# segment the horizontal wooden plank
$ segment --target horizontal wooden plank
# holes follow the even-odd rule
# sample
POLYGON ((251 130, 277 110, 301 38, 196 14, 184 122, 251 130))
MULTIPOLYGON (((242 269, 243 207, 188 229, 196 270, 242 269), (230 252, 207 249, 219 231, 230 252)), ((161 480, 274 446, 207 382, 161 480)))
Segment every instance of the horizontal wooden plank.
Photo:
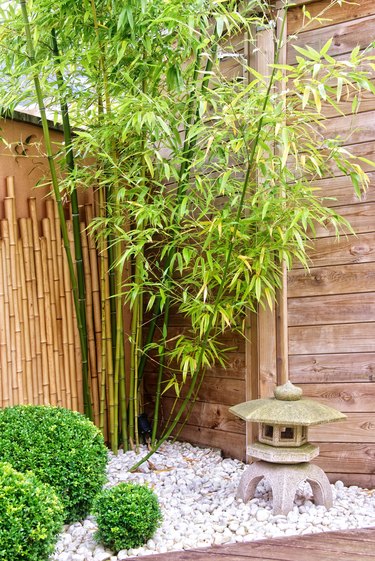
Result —
POLYGON ((289 372, 292 382, 297 384, 304 383, 310 383, 323 384, 333 382, 375 382, 375 353, 355 353, 350 352, 341 354, 318 354, 289 356, 289 372))
POLYGON ((299 561, 303 559, 310 561, 359 561, 373 561, 374 544, 373 540, 364 541, 353 539, 340 539, 340 534, 320 534, 312 536, 291 536, 266 540, 255 541, 250 544, 240 543, 228 544, 224 546, 214 546, 206 549, 207 559, 223 561, 263 561, 268 558, 274 561, 299 561))
POLYGON ((288 47, 287 52, 287 61, 289 65, 295 62, 296 52, 292 46, 295 45, 302 47, 308 45, 317 50, 320 50, 329 38, 333 38, 332 44, 329 53, 332 56, 345 54, 350 52, 357 46, 364 49, 370 43, 374 28, 374 15, 369 16, 331 26, 303 32, 298 35, 288 47))
MULTIPOLYGON (((322 122, 321 126, 317 127, 319 132, 324 138, 336 139, 340 139, 343 145, 351 145, 361 143, 370 142, 375 140, 375 115, 372 111, 352 115, 332 117, 322 122)), ((375 17, 374 19, 374 30, 375 28, 375 17)))
MULTIPOLYGON (((375 162, 375 142, 373 141, 357 144, 348 145, 346 148, 352 156, 351 162, 360 166, 365 173, 374 171, 375 163, 370 162, 375 162), (371 163, 362 161, 358 158, 364 158, 366 159, 371 163)), ((330 171, 324 177, 327 178, 346 176, 347 174, 340 170, 333 161, 326 163, 330 171)), ((295 159, 289 156, 287 163, 291 170, 293 170, 295 166, 295 159)), ((301 170, 294 172, 296 177, 301 173, 301 170)), ((315 184, 318 178, 314 177, 311 181, 315 184)))
POLYGON ((318 465, 325 471, 331 473, 347 473, 375 474, 375 444, 341 443, 319 443, 320 453, 314 462, 318 465))
MULTIPOLYGON (((205 376, 199 391, 198 401, 206 402, 215 404, 219 403, 223 405, 230 406, 241 402, 245 400, 245 382, 242 380, 231 378, 217 378, 209 376, 205 376)), ((151 374, 144 380, 144 390, 146 395, 155 395, 156 383, 156 374, 151 374)), ((183 398, 187 395, 188 387, 187 382, 181 389, 181 397, 183 398)), ((175 397, 174 389, 170 388, 164 395, 167 397, 175 397)))
MULTIPOLYGON (((326 405, 336 408, 344 413, 368 413, 373 415, 375 410, 374 404, 375 402, 375 383, 316 383, 298 384, 303 391, 303 396, 307 398, 313 398, 326 405)), ((336 427, 341 431, 343 424, 336 427)))
POLYGON ((328 207, 334 207, 338 210, 338 207, 345 206, 362 202, 371 202, 375 201, 375 172, 368 173, 369 183, 367 191, 363 194, 359 200, 354 190, 353 185, 349 177, 345 176, 330 178, 314 181, 313 187, 317 190, 316 195, 324 197, 324 205, 328 207))
POLYGON ((320 353, 325 354, 329 353, 362 352, 375 352, 375 322, 371 323, 315 326, 301 327, 291 327, 289 330, 289 353, 293 355, 320 353))
POLYGON ((375 413, 347 413, 347 419, 336 423, 326 424, 309 428, 309 440, 314 442, 351 443, 375 443, 375 413))
POLYGON ((245 439, 245 435, 241 435, 234 433, 194 426, 186 425, 179 434, 179 439, 197 445, 205 447, 212 447, 221 449, 224 456, 239 459, 243 461, 245 460, 245 452, 246 446, 245 439))
MULTIPOLYGON (((218 339, 222 344, 222 348, 227 348, 232 350, 229 352, 234 352, 245 353, 245 339, 236 333, 235 333, 228 330, 221 334, 218 339)), ((171 326, 168 330, 168 337, 171 339, 175 337, 180 334, 189 334, 189 327, 177 327, 173 326, 173 318, 171 318, 171 326)))
MULTIPOLYGON (((315 267, 330 266, 360 263, 375 262, 375 233, 364 234, 343 236, 339 239, 333 238, 320 238, 314 241, 313 248, 308 251, 309 256, 311 261, 310 266, 315 267)), ((300 269, 303 266, 296 262, 293 268, 300 269)))
MULTIPOLYGON (((206 375, 222 378, 226 378, 229 376, 233 378, 244 379, 246 374, 246 362, 245 353, 232 353, 230 352, 226 354, 226 368, 218 364, 213 367, 206 370, 206 375)), ((158 369, 158 361, 156 359, 147 361, 145 368, 145 372, 149 374, 152 373, 156 373, 158 369)), ((171 367, 173 371, 177 365, 173 365, 171 367)))
MULTIPOLYGON (((375 292, 368 293, 335 295, 293 298, 288 299, 288 323, 290 327, 312 325, 346 323, 357 323, 370 322, 375 319, 375 292)), ((375 290, 375 284, 371 287, 375 290)))
MULTIPOLYGON (((309 23, 308 19, 303 20, 303 15, 302 6, 294 7, 290 8, 288 14, 288 34, 296 34, 300 32, 304 29, 310 31, 322 27, 326 27, 348 21, 375 14, 375 5, 373 0, 361 0, 354 2, 350 2, 340 6, 336 4, 332 7, 330 0, 322 0, 309 5, 308 10, 312 18, 322 18, 325 20, 321 22, 314 20, 309 23), (303 28, 304 23, 307 27, 303 28)), ((294 0, 293 3, 298 3, 294 0)))
MULTIPOLYGON (((360 102, 356 110, 357 113, 367 112, 375 110, 375 97, 372 92, 363 91, 360 96, 360 102)), ((343 114, 348 115, 352 115, 352 105, 355 93, 353 91, 348 94, 342 97, 338 105, 339 109, 343 114)), ((322 102, 322 115, 327 118, 334 117, 338 115, 338 111, 331 104, 327 102, 322 102)))
MULTIPOLYGON (((229 407, 218 403, 208 403, 196 401, 192 407, 187 420, 187 425, 192 426, 201 427, 244 435, 246 430, 246 426, 245 422, 229 412, 229 407)), ((167 420, 175 403, 175 399, 163 397, 162 403, 161 420, 167 420)), ((178 411, 179 406, 183 401, 178 399, 174 411, 178 411)), ((185 420, 185 415, 182 419, 185 420)))
POLYGON ((321 267, 312 268, 308 271, 297 269, 290 271, 288 275, 288 294, 289 298, 311 296, 321 296, 331 294, 340 294, 367 293, 374 289, 375 285, 375 263, 361 263, 359 264, 345 265, 341 266, 321 267))
POLYGON ((331 483, 334 483, 339 480, 343 482, 347 486, 358 486, 364 489, 371 489, 371 490, 375 488, 375 474, 369 474, 349 473, 351 474, 343 473, 326 473, 331 483))
MULTIPOLYGON (((341 206, 336 209, 338 214, 347 220, 355 232, 357 234, 375 232, 375 203, 358 203, 350 206, 341 206)), ((328 225, 325 227, 322 225, 317 224, 316 227, 315 237, 317 238, 334 236, 335 232, 333 227, 328 225)), ((347 234, 350 230, 346 227, 341 229, 340 234, 347 234)))

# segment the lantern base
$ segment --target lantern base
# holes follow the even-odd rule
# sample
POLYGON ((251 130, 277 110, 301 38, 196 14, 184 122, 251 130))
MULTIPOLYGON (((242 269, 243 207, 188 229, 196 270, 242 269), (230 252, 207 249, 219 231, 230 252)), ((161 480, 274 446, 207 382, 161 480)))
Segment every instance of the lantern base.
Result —
POLYGON ((305 462, 298 464, 291 464, 287 465, 271 463, 263 461, 257 461, 247 467, 241 479, 237 492, 236 497, 246 502, 254 497, 255 491, 258 484, 264 477, 271 485, 273 497, 273 515, 287 515, 293 508, 294 500, 298 486, 305 480, 311 485, 315 504, 319 505, 323 505, 328 509, 332 507, 333 500, 331 487, 328 478, 322 469, 315 465, 305 462))

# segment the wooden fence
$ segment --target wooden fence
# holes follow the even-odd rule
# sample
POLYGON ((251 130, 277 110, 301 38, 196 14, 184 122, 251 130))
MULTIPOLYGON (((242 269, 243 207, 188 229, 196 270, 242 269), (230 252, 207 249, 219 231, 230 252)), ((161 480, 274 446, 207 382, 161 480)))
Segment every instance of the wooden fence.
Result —
MULTIPOLYGON (((348 415, 348 420, 340 424, 317 427, 311 431, 311 438, 321 447, 317 463, 325 469, 332 480, 340 478, 348 483, 374 487, 375 481, 375 171, 368 165, 370 184, 368 192, 359 200, 355 197, 349 179, 336 171, 335 176, 315 182, 324 195, 336 198, 328 203, 351 222, 357 234, 344 236, 338 241, 327 231, 319 229, 311 255, 312 265, 309 275, 298 267, 289 274, 287 310, 290 378, 303 388, 304 395, 336 407, 348 415)), ((31 400, 40 403, 55 403, 82 410, 78 339, 72 324, 74 313, 53 201, 46 201, 47 215, 39 224, 30 199, 28 217, 16 220, 12 182, 8 180, 8 195, 4 201, 5 216, 1 223, 0 256, 0 345, 1 405, 31 400)), ((246 443, 253 439, 252 428, 229 414, 228 407, 247 399, 268 396, 280 379, 278 368, 278 317, 282 311, 259 310, 259 314, 248 319, 248 340, 228 335, 226 341, 233 349, 226 369, 216 368, 207 373, 189 420, 181 429, 180 437, 195 443, 220 447, 226 454, 245 459, 246 443)), ((288 35, 298 35, 293 44, 322 47, 329 37, 333 38, 330 54, 343 60, 357 44, 363 49, 375 36, 375 3, 371 0, 362 0, 324 12, 324 22, 306 25, 300 1, 288 14, 288 35)), ((359 113, 351 115, 351 99, 343 99, 340 105, 345 115, 336 117, 327 106, 327 134, 340 135, 353 153, 375 160, 375 105, 373 97, 364 95, 359 113)), ((101 369, 100 306, 96 252, 83 227, 90 341, 90 363, 95 404, 101 369)), ((238 49, 251 65, 261 71, 270 60, 270 32, 264 30, 258 34, 257 54, 244 51, 240 40, 238 49)), ((146 405, 151 411, 155 374, 150 367, 144 380, 146 405)), ((321 13, 329 5, 329 0, 309 1, 308 9, 312 16, 321 13)), ((223 61, 230 76, 237 76, 239 71, 235 57, 223 61)), ((172 405, 172 394, 167 394, 163 401, 163 416, 167 417, 172 405)), ((177 315, 171 317, 171 329, 176 332, 184 327, 177 315)), ((284 54, 289 64, 294 64, 294 50, 289 46, 284 54)))
MULTIPOLYGON (((61 405, 79 411, 83 411, 82 380, 79 337, 77 332, 68 265, 62 242, 56 207, 52 199, 45 200, 46 218, 38 219, 35 198, 28 198, 29 216, 18 219, 16 215, 16 202, 13 176, 6 179, 6 196, 3 200, 3 218, 1 222, 0 257, 0 407, 22 403, 61 405)), ((81 226, 86 285, 90 373, 90 381, 96 422, 99 414, 99 394, 101 355, 101 331, 97 252, 92 240, 86 231, 86 224, 92 219, 92 207, 86 204, 85 211, 86 221, 81 226)), ((73 255, 72 226, 68 220, 68 227, 73 255)))
MULTIPOLYGON (((305 395, 337 408, 348 415, 346 422, 313 428, 310 438, 320 446, 320 455, 316 462, 326 470, 331 480, 341 479, 347 483, 374 487, 375 483, 375 207, 375 173, 372 166, 364 164, 370 180, 369 191, 358 201, 349 178, 336 171, 335 176, 315 182, 323 195, 335 198, 329 204, 350 221, 357 235, 342 236, 339 241, 328 231, 319 228, 311 257, 312 266, 309 274, 297 267, 288 277, 287 314, 290 379, 303 389, 305 395)), ((187 425, 182 428, 181 437, 197 444, 219 446, 226 454, 244 459, 246 443, 253 439, 252 427, 236 419, 228 413, 228 406, 248 399, 270 396, 275 385, 280 382, 278 337, 281 309, 274 311, 260 309, 257 317, 249 318, 250 325, 248 341, 233 338, 230 344, 238 349, 231 354, 227 370, 216 368, 207 374, 187 425)), ((323 13, 324 21, 308 24, 301 6, 307 3, 297 0, 295 8, 289 8, 287 34, 297 36, 292 43, 301 46, 310 45, 318 50, 333 36, 330 55, 342 60, 357 45, 364 49, 375 37, 375 3, 371 0, 361 0, 341 7, 337 4, 325 12, 330 0, 309 1, 308 10, 312 16, 323 13)), ((352 99, 342 99, 340 107, 345 115, 337 117, 327 105, 326 135, 343 137, 352 153, 375 161, 375 101, 372 94, 364 94, 358 115, 351 114, 352 99)), ((258 35, 258 49, 255 60, 251 53, 244 53, 250 64, 262 71, 272 59, 271 32, 261 31, 258 35)), ((293 65, 295 52, 290 43, 285 52, 285 61, 293 65)), ((164 399, 165 415, 170 410, 171 395, 164 399)), ((181 329, 180 319, 172 317, 173 329, 181 329)), ((152 372, 149 381, 151 391, 153 376, 152 372)))

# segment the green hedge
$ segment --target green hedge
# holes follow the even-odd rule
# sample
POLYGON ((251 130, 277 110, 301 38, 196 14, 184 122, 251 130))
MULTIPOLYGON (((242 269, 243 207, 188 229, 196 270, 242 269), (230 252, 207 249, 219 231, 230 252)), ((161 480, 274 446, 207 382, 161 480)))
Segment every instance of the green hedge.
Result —
POLYGON ((94 424, 81 414, 57 407, 22 405, 0 410, 0 461, 7 461, 17 470, 21 472, 32 471, 41 482, 47 483, 54 487, 64 506, 66 522, 71 522, 84 518, 90 510, 95 495, 100 491, 105 480, 105 471, 107 460, 107 449, 101 434, 94 424))
POLYGON ((0 463, 0 560, 9 561, 43 561, 48 559, 49 555, 53 552, 58 533, 62 527, 64 515, 63 507, 53 488, 49 485, 43 484, 31 473, 22 474, 13 469, 9 463, 0 463))
POLYGON ((147 542, 154 534, 161 521, 161 514, 157 498, 154 492, 145 486, 123 483, 114 487, 105 489, 95 499, 93 510, 97 520, 98 530, 95 537, 106 546, 117 552, 123 549, 136 548, 147 542))

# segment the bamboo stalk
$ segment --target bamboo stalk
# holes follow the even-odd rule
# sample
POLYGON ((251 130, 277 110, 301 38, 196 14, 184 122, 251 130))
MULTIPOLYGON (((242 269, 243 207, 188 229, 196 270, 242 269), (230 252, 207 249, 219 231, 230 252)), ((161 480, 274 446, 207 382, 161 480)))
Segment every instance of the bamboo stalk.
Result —
POLYGON ((10 389, 12 397, 11 402, 12 405, 19 403, 18 382, 17 378, 16 357, 15 328, 15 319, 13 293, 12 283, 11 264, 9 234, 9 224, 8 220, 2 220, 1 223, 2 234, 4 245, 4 253, 5 257, 4 262, 4 281, 5 301, 7 328, 7 344, 9 351, 7 356, 8 360, 8 366, 11 384, 10 389))
POLYGON ((8 224, 7 233, 9 242, 8 267, 8 273, 11 290, 9 295, 12 345, 12 359, 15 363, 13 368, 15 368, 13 384, 15 403, 23 403, 22 372, 22 349, 21 330, 19 313, 18 290, 17 265, 17 261, 16 234, 14 224, 14 197, 5 197, 4 202, 4 214, 8 224))
MULTIPOLYGON (((87 233, 87 239, 90 263, 90 269, 91 291, 93 306, 93 317, 95 337, 96 353, 96 367, 98 379, 98 386, 101 387, 102 367, 102 358, 101 353, 102 345, 101 322, 101 305, 100 296, 99 273, 99 267, 97 255, 97 249, 94 241, 88 231, 87 233)), ((93 218, 92 206, 88 204, 85 208, 86 224, 88 225, 92 222, 93 218)))
POLYGON ((53 358, 51 355, 49 346, 47 342, 46 321, 46 312, 44 302, 44 282, 41 251, 41 240, 39 236, 39 229, 36 211, 36 203, 35 198, 29 198, 29 211, 31 219, 32 229, 32 239, 34 250, 37 297, 40 326, 41 357, 42 367, 41 377, 42 387, 42 404, 50 404, 49 389, 49 383, 48 374, 53 367, 53 358))
POLYGON ((24 357, 23 378, 24 402, 30 404, 34 404, 34 383, 32 367, 31 346, 30 321, 29 315, 28 298, 26 283, 25 259, 22 242, 22 239, 18 239, 19 268, 20 290, 21 295, 22 317, 22 329, 24 349, 25 354, 24 357))
MULTIPOLYGON (((39 404, 38 385, 37 343, 38 324, 39 320, 38 315, 34 311, 37 307, 32 278, 32 267, 31 262, 32 254, 30 251, 30 246, 28 232, 28 219, 22 217, 19 222, 23 258, 24 276, 24 283, 23 306, 25 307, 24 314, 28 319, 28 333, 25 337, 26 344, 25 351, 26 358, 26 370, 31 369, 32 387, 32 395, 30 403, 39 404), (27 365, 30 361, 30 366, 27 365)), ((40 357, 40 340, 39 342, 39 359, 40 357)), ((31 375, 28 372, 27 379, 31 375)), ((30 400, 30 396, 27 398, 30 400)))
POLYGON ((86 315, 89 355, 91 379, 91 395, 93 402, 93 418, 95 423, 99 423, 99 391, 97 367, 95 343, 95 336, 93 316, 93 307, 92 288, 90 264, 88 245, 86 234, 86 228, 84 223, 81 223, 81 230, 82 252, 83 262, 85 275, 86 297, 86 315))
POLYGON ((70 281, 68 264, 64 254, 62 258, 63 264, 63 275, 64 281, 65 301, 67 325, 67 334, 69 358, 69 367, 68 372, 70 377, 69 384, 71 392, 71 406, 73 410, 78 411, 78 401, 77 378, 75 355, 74 330, 73 307, 72 296, 70 286, 70 281))
MULTIPOLYGON (((80 341, 79 330, 76 329, 77 314, 77 310, 74 306, 73 311, 73 318, 75 319, 74 323, 73 336, 75 349, 74 354, 76 365, 76 379, 77 389, 78 411, 84 413, 84 390, 83 385, 82 370, 81 365, 82 361, 80 345, 80 341)), ((71 255, 75 260, 74 251, 74 234, 72 222, 69 220, 67 223, 67 229, 70 246, 71 255)), ((89 388, 89 381, 88 386, 89 388)), ((90 401, 91 404, 91 398, 90 401)))
POLYGON ((58 357, 59 381, 58 404, 67 408, 66 387, 66 381, 64 373, 64 356, 63 337, 62 314, 60 295, 60 288, 59 286, 62 281, 62 275, 60 280, 59 275, 59 271, 57 249, 56 229, 54 209, 54 202, 50 197, 46 202, 46 213, 49 220, 50 236, 49 248, 50 254, 50 272, 51 276, 50 281, 51 291, 55 308, 56 318, 56 334, 55 345, 57 349, 58 357))
MULTIPOLYGON (((33 243, 33 226, 31 218, 27 218, 26 223, 25 242, 27 249, 28 257, 29 255, 28 262, 30 267, 29 274, 29 285, 32 297, 32 303, 31 307, 34 320, 33 324, 34 328, 35 342, 35 347, 33 351, 33 358, 35 355, 34 366, 37 378, 36 388, 37 392, 37 399, 34 403, 43 404, 44 400, 43 389, 43 365, 41 335, 41 322, 39 310, 38 291, 36 273, 36 260, 33 243)), ((28 200, 30 214, 30 199, 29 202, 28 200)), ((26 274, 28 274, 28 270, 26 267, 26 274)))
POLYGON ((66 407, 70 409, 77 409, 73 406, 72 399, 72 387, 71 376, 75 374, 73 367, 74 361, 73 350, 69 342, 69 322, 72 311, 68 307, 65 290, 64 261, 63 249, 59 218, 56 204, 54 200, 53 212, 55 228, 54 228, 56 239, 56 256, 59 282, 57 287, 58 293, 57 297, 60 302, 62 336, 61 334, 63 353, 63 368, 65 392, 65 399, 66 407))
POLYGON ((11 371, 8 367, 8 363, 7 361, 9 350, 7 343, 7 333, 8 319, 5 292, 5 252, 4 241, 0 239, 0 321, 0 353, 1 375, 1 390, 2 396, 1 403, 1 407, 6 407, 11 405, 11 382, 10 377, 11 371))
POLYGON ((25 368, 25 337, 23 312, 22 301, 21 272, 18 237, 18 226, 16 217, 14 176, 8 176, 6 179, 7 201, 4 205, 5 216, 9 222, 10 244, 12 264, 12 280, 15 284, 12 287, 14 291, 14 295, 16 339, 16 362, 17 376, 19 388, 19 403, 25 403, 27 398, 25 389, 27 384, 25 368), (6 208, 9 204, 9 210, 6 208))
POLYGON ((42 260, 43 269, 45 293, 46 319, 47 337, 48 346, 52 354, 54 368, 49 372, 50 386, 50 392, 51 404, 61 406, 61 388, 58 345, 57 341, 58 337, 57 316, 54 288, 52 254, 51 233, 51 227, 49 218, 42 219, 42 230, 44 238, 42 238, 42 260))
POLYGON ((49 397, 49 403, 54 406, 57 405, 57 384, 56 382, 57 378, 55 374, 56 363, 54 354, 53 341, 54 337, 53 320, 51 309, 51 299, 48 275, 47 250, 47 242, 45 237, 41 237, 40 241, 42 276, 43 276, 44 294, 43 300, 45 317, 46 331, 46 339, 48 362, 47 380, 49 397))

